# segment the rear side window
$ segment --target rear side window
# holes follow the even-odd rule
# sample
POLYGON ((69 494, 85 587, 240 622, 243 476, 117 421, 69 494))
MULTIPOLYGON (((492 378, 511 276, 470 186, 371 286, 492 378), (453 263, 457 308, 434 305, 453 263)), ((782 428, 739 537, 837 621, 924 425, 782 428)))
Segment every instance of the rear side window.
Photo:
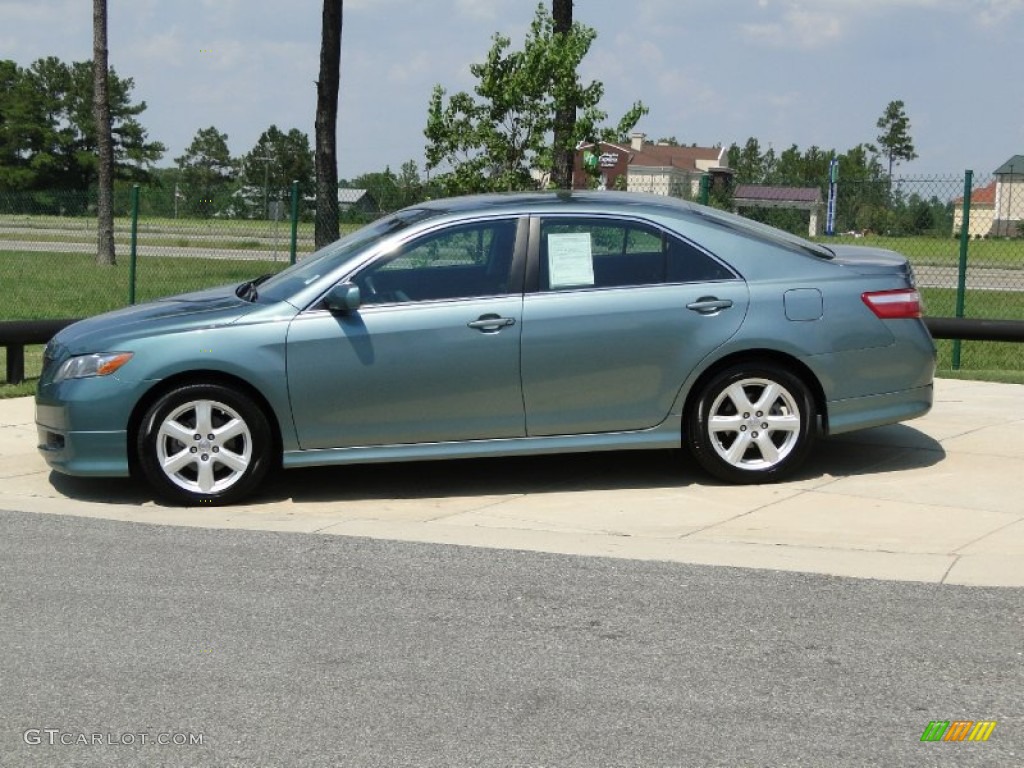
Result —
POLYGON ((702 251, 680 239, 666 233, 665 237, 666 251, 666 264, 667 270, 666 281, 671 283, 686 282, 705 282, 731 279, 735 277, 729 269, 702 251))
POLYGON ((552 291, 655 285, 667 283, 715 281, 734 278, 732 272, 711 257, 680 239, 644 223, 594 218, 554 218, 541 221, 539 280, 541 290, 552 291))

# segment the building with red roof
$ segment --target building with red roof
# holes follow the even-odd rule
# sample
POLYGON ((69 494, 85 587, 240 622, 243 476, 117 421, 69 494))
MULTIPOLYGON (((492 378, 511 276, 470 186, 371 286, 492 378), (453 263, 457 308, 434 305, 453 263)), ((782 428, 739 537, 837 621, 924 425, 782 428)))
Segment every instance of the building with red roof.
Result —
POLYGON ((695 199, 699 193, 701 177, 705 175, 729 175, 727 150, 720 145, 712 147, 681 146, 663 142, 647 142, 644 133, 633 133, 629 145, 608 142, 582 143, 577 146, 573 180, 573 188, 591 188, 596 178, 598 188, 643 192, 695 199))

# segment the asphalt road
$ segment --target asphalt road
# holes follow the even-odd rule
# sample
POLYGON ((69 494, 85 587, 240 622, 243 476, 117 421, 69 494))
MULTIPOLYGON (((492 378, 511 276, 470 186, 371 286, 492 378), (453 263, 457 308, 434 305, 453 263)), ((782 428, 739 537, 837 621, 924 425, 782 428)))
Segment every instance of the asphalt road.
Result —
POLYGON ((0 766, 816 766, 1021 765, 1024 755, 1024 590, 857 580, 792 573, 505 551, 303 534, 210 530, 0 511, 0 766), (997 720, 987 743, 920 742, 930 720, 997 720))

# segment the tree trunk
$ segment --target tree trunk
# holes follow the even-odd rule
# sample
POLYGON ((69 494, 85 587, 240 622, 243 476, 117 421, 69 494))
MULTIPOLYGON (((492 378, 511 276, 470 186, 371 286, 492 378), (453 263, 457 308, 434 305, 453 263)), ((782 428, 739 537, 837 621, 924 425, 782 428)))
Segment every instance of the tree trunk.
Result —
POLYGON ((97 165, 97 192, 98 236, 96 262, 99 266, 116 264, 115 256, 113 214, 113 150, 108 82, 107 17, 107 0, 93 0, 93 116, 96 127, 98 160, 97 165))
MULTIPOLYGON (((562 104, 556 111, 554 125, 552 183, 558 189, 572 189, 575 149, 571 144, 576 118, 576 104, 562 104)), ((573 0, 552 0, 553 31, 557 35, 566 35, 571 31, 573 20, 573 0)))
POLYGON ((319 79, 317 83, 317 105, 315 123, 315 159, 316 193, 315 246, 319 248, 339 239, 338 207, 338 184, 336 134, 340 72, 340 60, 343 8, 343 0, 323 0, 322 33, 319 79))

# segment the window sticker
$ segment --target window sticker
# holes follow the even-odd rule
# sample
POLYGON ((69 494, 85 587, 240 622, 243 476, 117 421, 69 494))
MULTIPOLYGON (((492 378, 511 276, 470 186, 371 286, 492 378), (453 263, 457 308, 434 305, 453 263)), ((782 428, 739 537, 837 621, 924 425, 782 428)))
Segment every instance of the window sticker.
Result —
POLYGON ((588 287, 595 284, 591 237, 589 233, 563 233, 561 234, 549 234, 547 238, 549 269, 549 288, 554 289, 570 287, 588 287))

